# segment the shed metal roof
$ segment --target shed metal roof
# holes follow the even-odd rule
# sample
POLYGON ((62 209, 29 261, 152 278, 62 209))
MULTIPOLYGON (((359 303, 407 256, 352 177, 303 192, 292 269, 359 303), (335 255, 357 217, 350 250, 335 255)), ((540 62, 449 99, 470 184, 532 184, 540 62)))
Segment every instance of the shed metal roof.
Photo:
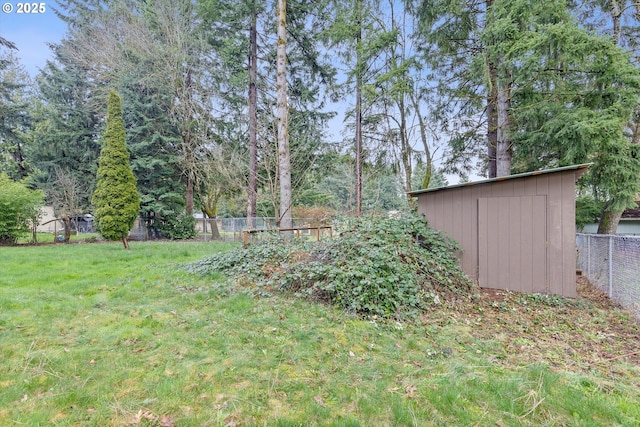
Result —
POLYGON ((513 179, 529 177, 538 175, 554 173, 572 170, 576 170, 585 169, 584 173, 588 167, 592 165, 592 162, 583 164, 561 167, 538 171, 529 172, 483 180, 441 187, 417 190, 406 193, 411 196, 416 196, 423 193, 439 191, 462 187, 465 187, 502 181, 513 179))

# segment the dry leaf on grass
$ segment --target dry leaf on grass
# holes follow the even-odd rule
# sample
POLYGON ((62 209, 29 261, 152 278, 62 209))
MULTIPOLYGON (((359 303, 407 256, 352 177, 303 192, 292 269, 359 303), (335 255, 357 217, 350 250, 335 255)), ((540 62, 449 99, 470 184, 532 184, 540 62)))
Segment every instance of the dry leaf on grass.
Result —
POLYGON ((159 426, 162 427, 178 427, 175 423, 174 418, 168 415, 163 415, 160 420, 159 422, 159 426))
POLYGON ((411 399, 415 397, 415 392, 417 391, 417 387, 413 386, 414 385, 410 385, 405 388, 405 397, 411 399))

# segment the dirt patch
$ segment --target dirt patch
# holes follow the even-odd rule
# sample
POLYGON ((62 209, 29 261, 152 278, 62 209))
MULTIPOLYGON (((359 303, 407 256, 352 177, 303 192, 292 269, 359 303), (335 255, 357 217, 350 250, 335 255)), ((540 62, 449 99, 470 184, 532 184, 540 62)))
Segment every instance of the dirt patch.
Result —
POLYGON ((630 312, 622 308, 589 283, 585 277, 578 276, 577 281, 578 298, 572 299, 543 295, 530 295, 513 292, 487 289, 479 290, 471 301, 458 303, 439 319, 425 318, 425 322, 462 322, 472 326, 470 334, 495 348, 495 362, 512 366, 524 363, 546 363, 555 368, 580 372, 592 372, 596 370, 604 374, 621 374, 620 370, 626 371, 630 364, 640 386, 640 325, 638 319, 630 312))

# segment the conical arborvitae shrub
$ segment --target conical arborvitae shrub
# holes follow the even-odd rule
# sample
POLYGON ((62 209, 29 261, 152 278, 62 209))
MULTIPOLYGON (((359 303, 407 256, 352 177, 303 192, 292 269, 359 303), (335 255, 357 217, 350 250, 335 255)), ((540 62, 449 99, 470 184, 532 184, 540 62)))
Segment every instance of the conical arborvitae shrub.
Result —
POLYGON ((125 132, 120 97, 116 91, 112 89, 109 94, 106 127, 104 138, 104 144, 100 154, 96 189, 92 198, 92 202, 95 208, 95 216, 98 230, 105 239, 112 240, 121 240, 125 248, 129 249, 127 237, 140 210, 140 200, 136 185, 136 179, 129 164, 130 156, 125 143, 125 132))

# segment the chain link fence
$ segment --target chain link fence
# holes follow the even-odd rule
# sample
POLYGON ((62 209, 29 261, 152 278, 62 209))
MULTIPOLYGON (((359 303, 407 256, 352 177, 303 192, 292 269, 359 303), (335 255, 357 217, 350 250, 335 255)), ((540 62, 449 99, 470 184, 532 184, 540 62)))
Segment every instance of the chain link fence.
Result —
POLYGON ((577 257, 577 267, 582 270, 591 283, 607 294, 612 299, 633 312, 640 318, 640 236, 601 235, 591 234, 578 234, 576 235, 577 257))
MULTIPOLYGON (((273 217, 255 217, 253 226, 249 228, 246 217, 232 218, 227 218, 205 219, 200 216, 196 218, 195 229, 199 236, 204 240, 218 240, 243 242, 243 231, 248 229, 261 230, 277 230, 277 219, 273 217)), ((143 221, 137 220, 134 226, 130 233, 130 238, 141 240, 149 240, 161 238, 158 232, 147 228, 143 221)), ((293 227, 317 227, 321 225, 325 225, 324 221, 312 218, 293 218, 293 227)), ((306 230, 301 233, 310 235, 312 231, 306 230)))

